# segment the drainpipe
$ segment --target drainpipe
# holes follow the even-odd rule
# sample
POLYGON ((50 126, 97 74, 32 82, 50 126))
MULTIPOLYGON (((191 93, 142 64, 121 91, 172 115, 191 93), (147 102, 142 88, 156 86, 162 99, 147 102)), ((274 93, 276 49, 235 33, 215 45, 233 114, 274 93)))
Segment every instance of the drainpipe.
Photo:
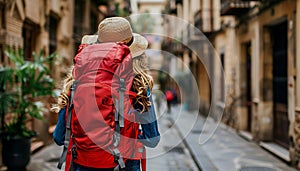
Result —
MULTIPOLYGON (((292 161, 299 161, 299 157, 298 157, 300 153, 299 148, 300 140, 298 136, 300 135, 299 123, 300 109, 300 0, 297 0, 296 3, 296 17, 295 21, 296 27, 296 38, 295 42, 296 54, 296 94, 295 92, 296 98, 295 117, 296 118, 295 121, 294 131, 295 135, 295 145, 296 147, 294 153, 295 153, 294 157, 292 154, 292 161)), ((297 168, 300 169, 300 162, 297 162, 297 168)))
POLYGON ((297 90, 296 95, 296 110, 299 114, 300 112, 300 0, 297 0, 296 9, 296 73, 297 71, 296 76, 297 76, 296 83, 297 90))

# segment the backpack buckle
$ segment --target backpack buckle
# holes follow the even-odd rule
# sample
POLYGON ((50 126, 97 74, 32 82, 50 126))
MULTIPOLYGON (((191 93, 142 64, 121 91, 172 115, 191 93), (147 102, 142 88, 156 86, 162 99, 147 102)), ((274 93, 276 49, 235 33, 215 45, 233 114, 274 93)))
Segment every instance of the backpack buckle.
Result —
POLYGON ((116 147, 113 151, 112 149, 112 153, 114 157, 114 161, 117 162, 122 169, 125 168, 125 164, 123 159, 120 154, 120 152, 116 147))
POLYGON ((76 146, 74 144, 71 149, 72 158, 75 159, 76 159, 78 155, 76 150, 76 146))
POLYGON ((125 80, 122 78, 119 79, 120 83, 120 91, 126 91, 125 84, 125 80))

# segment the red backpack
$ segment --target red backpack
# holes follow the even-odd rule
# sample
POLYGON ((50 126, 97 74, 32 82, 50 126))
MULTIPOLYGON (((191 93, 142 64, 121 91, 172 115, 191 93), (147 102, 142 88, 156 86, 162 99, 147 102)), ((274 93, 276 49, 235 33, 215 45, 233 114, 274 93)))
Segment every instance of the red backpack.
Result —
MULTIPOLYGON (((100 44, 88 45, 79 52, 74 59, 73 77, 77 86, 73 86, 74 91, 71 94, 69 109, 69 118, 70 122, 68 126, 71 130, 66 163, 66 171, 70 168, 74 162, 80 165, 95 168, 124 168, 127 159, 141 159, 143 154, 140 148, 143 148, 143 145, 137 141, 139 130, 139 125, 136 120, 131 103, 136 94, 130 91, 134 75, 133 72, 132 59, 129 48, 123 44, 113 43, 102 43, 100 44)), ((69 135, 66 132, 66 137, 69 135)))

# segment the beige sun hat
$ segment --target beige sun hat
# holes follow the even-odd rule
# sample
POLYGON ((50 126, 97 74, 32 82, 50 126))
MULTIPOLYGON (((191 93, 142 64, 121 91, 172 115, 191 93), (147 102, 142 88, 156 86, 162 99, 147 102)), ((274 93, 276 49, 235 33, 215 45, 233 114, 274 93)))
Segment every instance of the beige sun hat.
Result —
POLYGON ((120 42, 133 37, 133 41, 129 47, 133 58, 138 56, 144 53, 147 48, 148 44, 148 41, 142 36, 136 33, 132 33, 132 30, 130 24, 125 18, 119 17, 110 17, 112 18, 107 18, 105 19, 101 22, 100 23, 98 27, 98 35, 85 35, 82 39, 81 43, 84 44, 92 44, 97 43, 98 39, 100 43, 103 42, 120 42))
POLYGON ((99 42, 118 42, 123 41, 132 37, 133 36, 131 27, 129 21, 124 18, 120 17, 109 17, 111 18, 107 18, 101 21, 98 27, 98 38, 99 42))
MULTIPOLYGON (((139 56, 145 52, 148 46, 148 42, 145 37, 142 36, 136 33, 133 33, 133 41, 131 45, 129 47, 130 50, 133 58, 139 56)), ((93 44, 97 43, 98 35, 87 35, 83 36, 82 41, 81 39, 81 44, 93 44)))

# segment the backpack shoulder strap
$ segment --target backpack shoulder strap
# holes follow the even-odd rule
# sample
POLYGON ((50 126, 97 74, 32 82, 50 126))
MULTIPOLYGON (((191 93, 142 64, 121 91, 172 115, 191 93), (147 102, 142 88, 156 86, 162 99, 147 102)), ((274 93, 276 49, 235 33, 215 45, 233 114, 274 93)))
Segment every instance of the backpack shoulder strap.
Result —
POLYGON ((71 133, 71 121, 72 117, 73 101, 74 94, 76 87, 78 81, 76 80, 75 80, 72 85, 70 89, 71 91, 69 103, 68 110, 68 116, 66 126, 66 133, 65 138, 63 151, 58 164, 57 167, 58 169, 62 169, 61 168, 66 159, 68 147, 69 145, 71 133))

